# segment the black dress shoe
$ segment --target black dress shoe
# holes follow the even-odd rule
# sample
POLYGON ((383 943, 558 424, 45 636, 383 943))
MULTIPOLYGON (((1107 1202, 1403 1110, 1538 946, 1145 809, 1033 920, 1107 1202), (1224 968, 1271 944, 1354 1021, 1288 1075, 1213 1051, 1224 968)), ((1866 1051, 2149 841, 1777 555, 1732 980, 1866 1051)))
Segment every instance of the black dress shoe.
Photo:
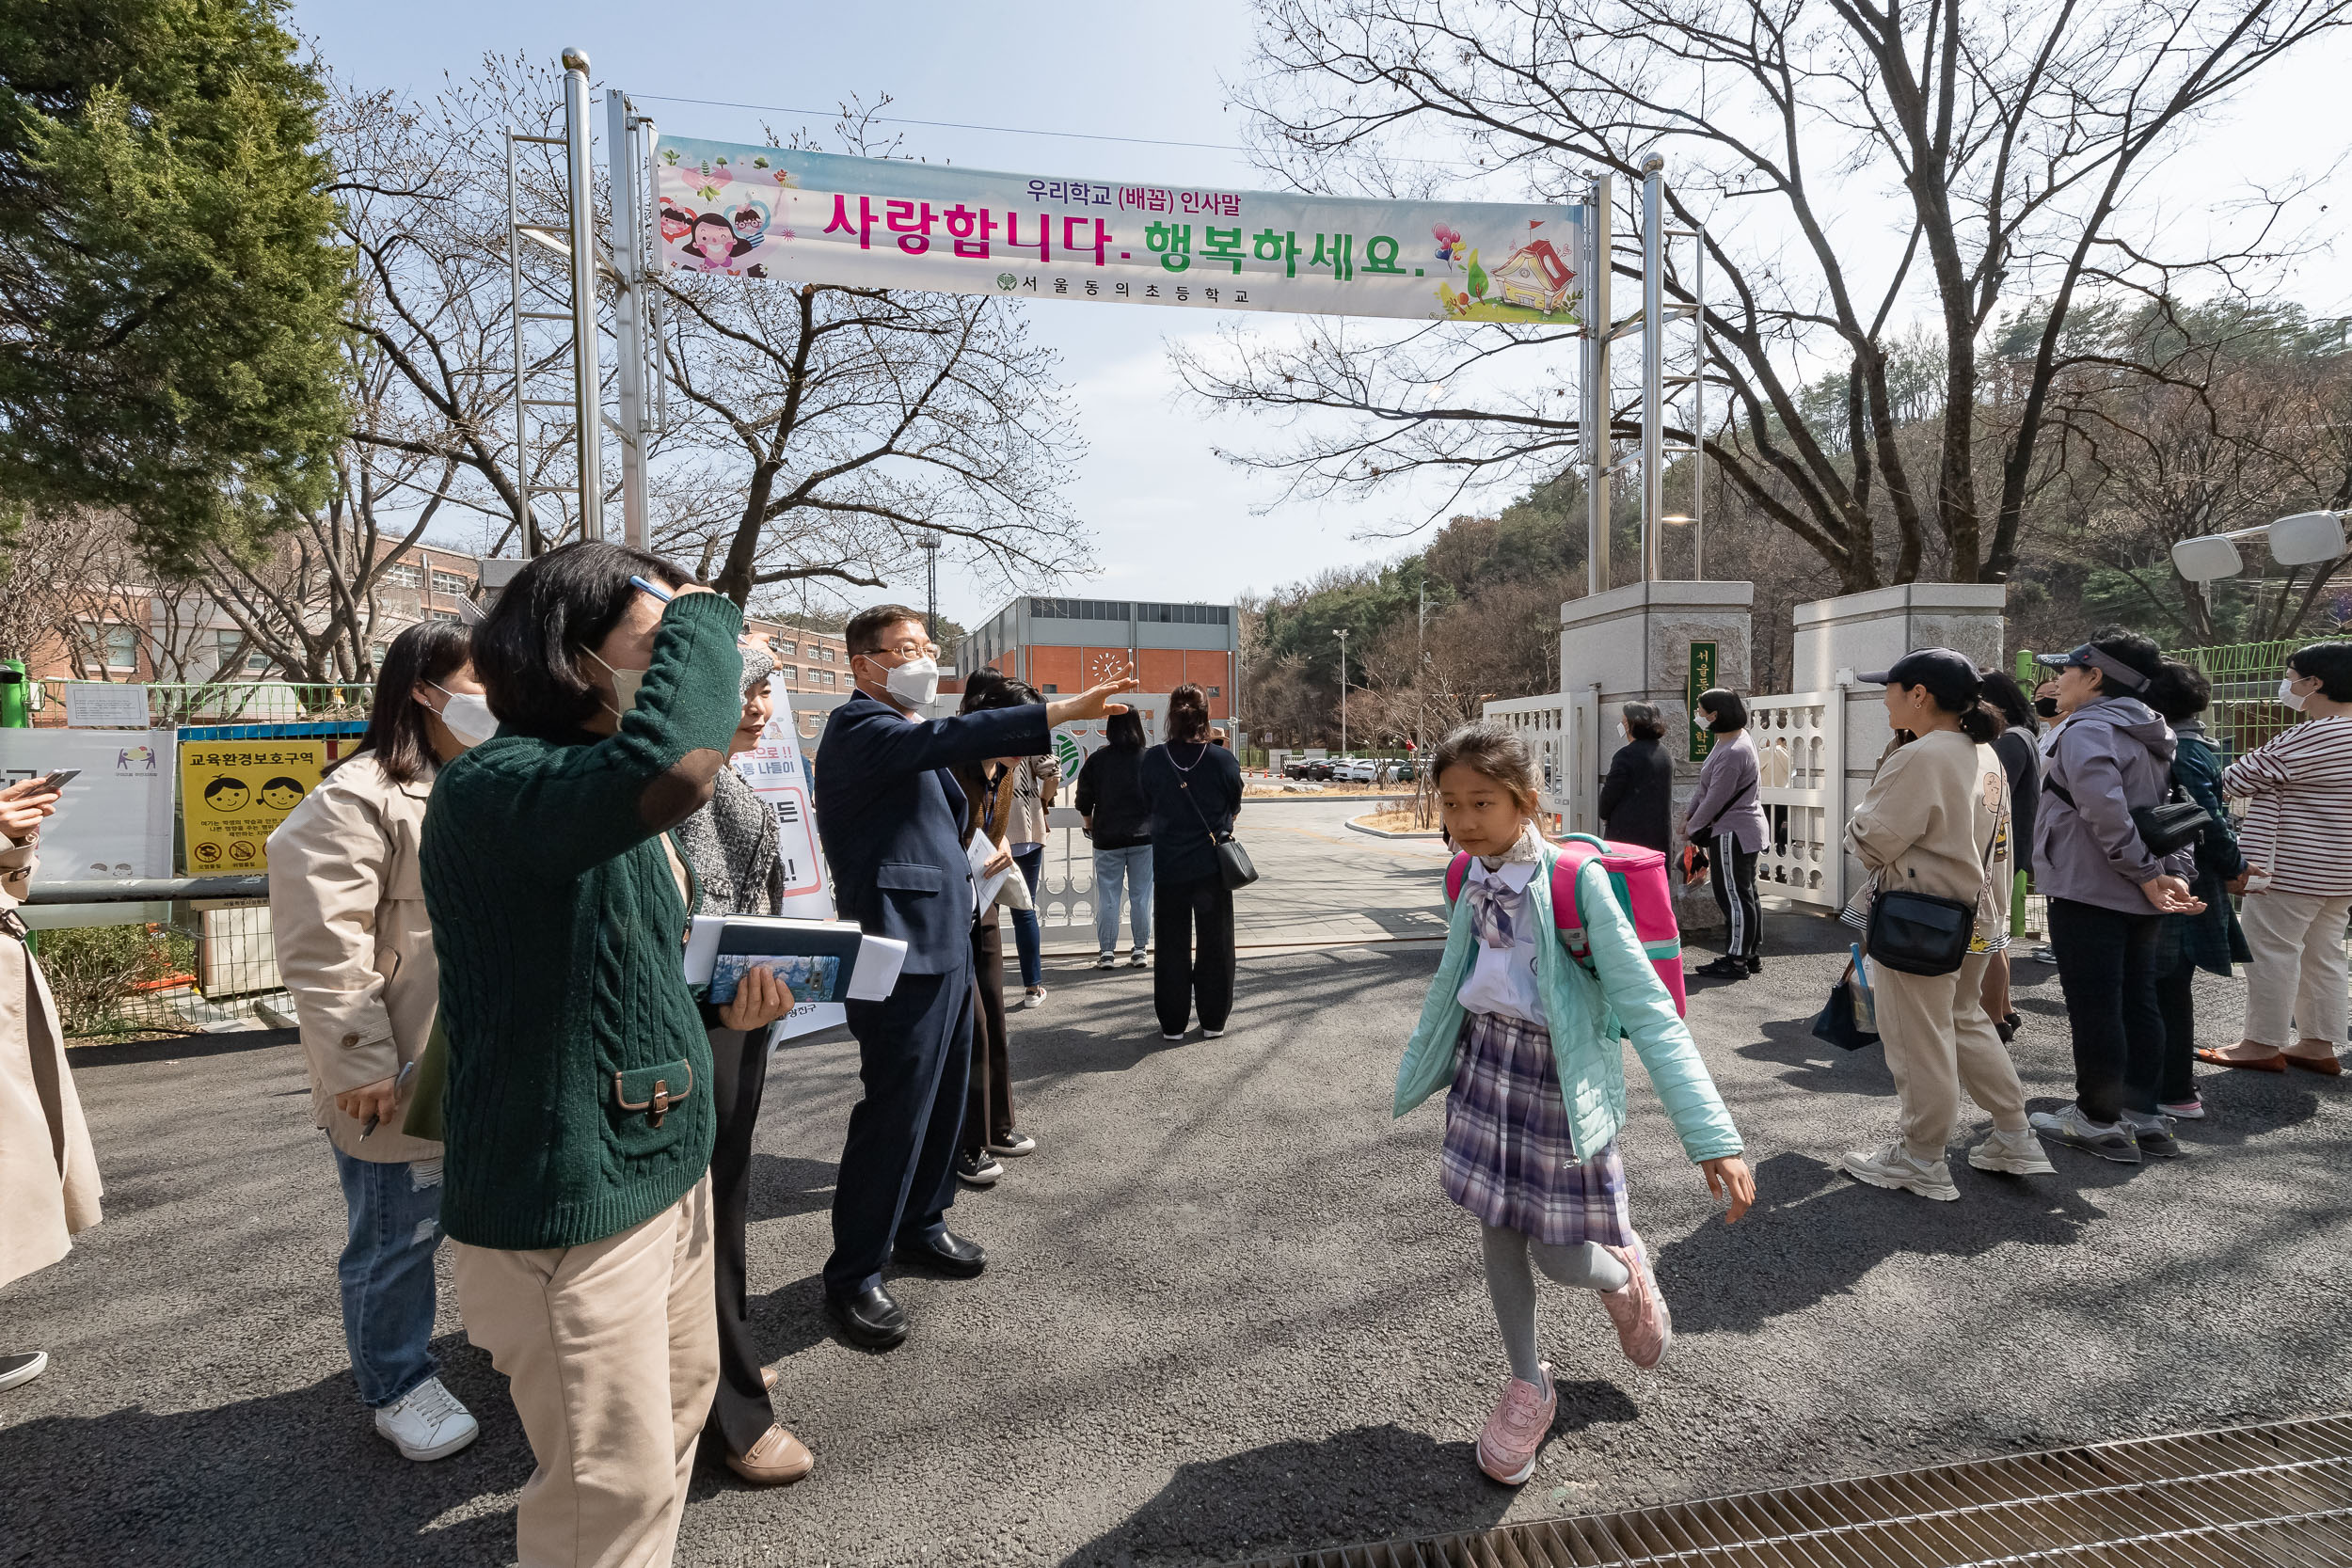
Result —
POLYGON ((978 1275, 986 1265, 986 1253, 979 1244, 944 1230, 936 1240, 911 1240, 902 1238, 894 1248, 894 1258, 900 1263, 921 1267, 953 1277, 970 1277, 978 1275))
POLYGON ((1743 980, 1750 973, 1746 959, 1727 955, 1696 969, 1693 973, 1699 977, 1728 980, 1743 980))
POLYGON ((894 1347, 906 1338, 908 1323, 900 1307, 885 1291, 877 1286, 850 1298, 827 1293, 826 1306, 852 1342, 866 1349, 882 1350, 894 1347))

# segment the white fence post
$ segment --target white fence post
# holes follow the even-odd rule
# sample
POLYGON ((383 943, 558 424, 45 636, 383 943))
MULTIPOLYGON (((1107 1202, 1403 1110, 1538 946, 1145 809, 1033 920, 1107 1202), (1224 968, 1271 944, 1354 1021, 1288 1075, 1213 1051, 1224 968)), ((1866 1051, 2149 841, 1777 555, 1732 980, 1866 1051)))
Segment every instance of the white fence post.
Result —
POLYGON ((1845 903, 1845 692, 1836 689, 1747 698, 1750 737, 1757 752, 1764 784, 1760 793, 1768 819, 1768 838, 1757 863, 1757 890, 1836 911, 1845 903))

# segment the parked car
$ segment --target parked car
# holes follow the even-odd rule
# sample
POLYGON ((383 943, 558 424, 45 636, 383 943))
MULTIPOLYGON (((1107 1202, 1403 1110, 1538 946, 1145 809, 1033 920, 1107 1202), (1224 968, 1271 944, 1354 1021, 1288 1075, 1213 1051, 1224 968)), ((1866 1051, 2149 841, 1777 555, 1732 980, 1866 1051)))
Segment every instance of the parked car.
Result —
POLYGON ((1389 777, 1391 783, 1412 783, 1418 778, 1417 764, 1414 759, 1408 758, 1392 763, 1389 777))
POLYGON ((1286 777, 1295 780, 1329 780, 1334 775, 1330 761, 1320 759, 1294 758, 1286 761, 1283 771, 1286 777))

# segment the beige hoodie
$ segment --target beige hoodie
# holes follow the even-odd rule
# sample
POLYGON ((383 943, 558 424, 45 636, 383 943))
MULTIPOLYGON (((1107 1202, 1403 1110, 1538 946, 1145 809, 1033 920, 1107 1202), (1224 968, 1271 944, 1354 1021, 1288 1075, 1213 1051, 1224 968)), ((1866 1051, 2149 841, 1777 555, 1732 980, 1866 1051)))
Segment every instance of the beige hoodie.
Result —
POLYGON ((2007 930, 2011 880, 2007 779, 1996 752, 1957 731, 1934 731, 1886 756, 1848 827, 1848 841, 1884 892, 1899 885, 1934 895, 1971 902, 1979 898, 1977 930, 1979 940, 2007 930), (1985 855, 1991 845, 1990 878, 1985 855))

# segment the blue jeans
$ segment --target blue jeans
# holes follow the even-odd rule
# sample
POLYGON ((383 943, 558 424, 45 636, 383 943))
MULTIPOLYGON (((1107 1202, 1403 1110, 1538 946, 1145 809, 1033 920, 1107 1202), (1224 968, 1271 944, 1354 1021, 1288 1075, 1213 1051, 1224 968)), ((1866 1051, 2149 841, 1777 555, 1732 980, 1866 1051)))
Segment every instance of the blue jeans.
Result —
POLYGON ((338 1265, 346 1340, 360 1399, 372 1410, 394 1403, 438 1371, 429 1348, 436 1317, 434 1253, 441 1236, 438 1214, 441 1187, 441 1162, 373 1163, 333 1150, 348 1212, 347 1242, 338 1265))
POLYGON ((1153 875, 1151 845, 1147 843, 1131 847, 1093 851, 1098 950, 1105 955, 1116 951, 1120 927, 1121 893, 1123 883, 1133 931, 1135 951, 1141 952, 1151 941, 1153 875))
MULTIPOLYGON (((1032 910, 1010 911, 1024 987, 1034 989, 1041 985, 1041 941, 1038 914, 1032 910)), ((1041 876, 1044 846, 1013 848, 1013 861, 1024 879, 1033 901, 1041 876)))

